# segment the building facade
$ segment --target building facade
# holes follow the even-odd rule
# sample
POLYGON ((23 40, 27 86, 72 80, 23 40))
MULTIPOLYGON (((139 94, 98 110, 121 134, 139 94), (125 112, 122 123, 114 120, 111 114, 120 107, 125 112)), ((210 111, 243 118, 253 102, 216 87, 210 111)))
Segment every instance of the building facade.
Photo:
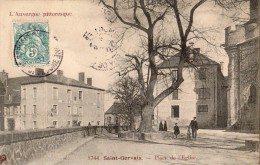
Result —
POLYGON ((127 126, 131 126, 133 123, 132 128, 138 129, 141 119, 141 107, 138 105, 133 105, 132 108, 132 113, 128 112, 127 111, 124 106, 123 103, 121 103, 117 101, 116 100, 106 112, 105 111, 104 117, 105 125, 114 125, 127 126), (133 115, 132 122, 129 115, 133 115))
POLYGON ((257 80, 257 75, 259 68, 259 13, 258 9, 259 7, 258 0, 250 0, 250 17, 249 21, 243 24, 233 26, 225 28, 225 49, 229 57, 228 74, 229 78, 228 83, 228 125, 233 126, 240 128, 253 130, 257 130, 259 125, 259 109, 256 108, 256 99, 260 97, 257 95, 259 88, 259 83, 257 80))
POLYGON ((125 126, 129 125, 129 121, 127 120, 128 118, 126 110, 124 108, 123 104, 118 102, 114 102, 112 106, 105 112, 104 117, 105 121, 105 125, 125 125, 125 126))
MULTIPOLYGON (((186 61, 183 71, 183 75, 184 81, 179 88, 166 98, 155 108, 154 115, 155 124, 161 121, 167 121, 169 127, 174 125, 174 123, 178 123, 181 126, 188 126, 193 117, 197 117, 197 120, 200 128, 226 127, 227 121, 227 96, 225 79, 221 71, 221 65, 214 61, 199 53, 199 49, 196 49, 196 53, 192 57, 189 65, 186 61)), ((157 84, 157 89, 156 93, 159 94, 162 90, 167 88, 172 80, 176 79, 177 73, 177 68, 179 61, 179 55, 177 54, 169 59, 168 61, 164 62, 160 65, 160 70, 165 73, 167 73, 170 75, 165 74, 162 76, 157 84)))
POLYGON ((88 78, 85 84, 85 76, 83 72, 79 73, 79 80, 75 80, 64 76, 62 70, 58 70, 56 75, 50 75, 46 77, 29 77, 29 76, 13 78, 8 79, 8 84, 7 93, 5 97, 4 117, 6 129, 4 130, 34 129, 53 128, 63 127, 80 126, 88 125, 90 123, 92 125, 104 125, 104 90, 96 87, 92 86, 92 79, 88 78))

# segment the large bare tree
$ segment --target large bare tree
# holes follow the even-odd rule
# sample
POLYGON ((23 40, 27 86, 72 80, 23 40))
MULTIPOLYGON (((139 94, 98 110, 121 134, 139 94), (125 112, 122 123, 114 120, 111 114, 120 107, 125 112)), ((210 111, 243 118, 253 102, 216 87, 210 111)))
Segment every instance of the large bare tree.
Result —
POLYGON ((204 29, 195 26, 194 18, 196 12, 205 2, 221 6, 226 9, 229 9, 242 2, 238 0, 224 0, 189 0, 185 1, 175 0, 100 0, 100 3, 105 7, 104 11, 107 15, 107 19, 113 24, 116 25, 121 24, 121 26, 125 28, 125 31, 120 32, 121 34, 118 40, 122 43, 124 39, 129 45, 133 44, 132 40, 129 40, 129 36, 126 35, 126 31, 130 29, 139 36, 134 42, 139 47, 130 53, 125 51, 125 58, 123 63, 123 67, 120 68, 119 75, 123 77, 127 75, 131 72, 135 72, 137 74, 140 87, 140 95, 142 98, 142 119, 140 127, 140 132, 148 132, 152 131, 152 117, 154 112, 154 108, 164 99, 180 86, 184 80, 183 75, 183 71, 184 63, 188 63, 192 64, 189 60, 189 55, 192 49, 188 44, 191 42, 202 40, 208 44, 215 46, 206 33, 214 29, 204 29), (171 79, 170 85, 154 96, 156 85, 160 76, 164 75, 160 69, 160 63, 167 60, 176 53, 178 53, 180 57, 178 61, 177 74, 175 79, 171 79))
POLYGON ((188 56, 189 50, 188 43, 191 37, 195 37, 194 35, 196 30, 193 26, 195 11, 207 0, 199 0, 186 2, 175 0, 163 0, 159 1, 139 0, 125 0, 119 1, 101 0, 101 2, 108 10, 112 11, 116 19, 112 20, 121 22, 125 26, 133 29, 140 34, 141 52, 137 52, 136 54, 127 54, 128 61, 131 65, 120 71, 120 75, 125 75, 132 71, 136 71, 140 87, 140 94, 143 100, 142 119, 140 127, 140 132, 148 132, 152 131, 152 117, 154 112, 154 108, 165 98, 181 85, 184 80, 182 75, 184 63, 188 56), (155 87, 160 73, 158 66, 159 65, 158 61, 168 60, 169 55, 174 53, 178 52, 180 55, 177 74, 177 78, 169 86, 156 96, 154 96, 155 87), (172 29, 177 29, 177 33, 174 33, 172 29))

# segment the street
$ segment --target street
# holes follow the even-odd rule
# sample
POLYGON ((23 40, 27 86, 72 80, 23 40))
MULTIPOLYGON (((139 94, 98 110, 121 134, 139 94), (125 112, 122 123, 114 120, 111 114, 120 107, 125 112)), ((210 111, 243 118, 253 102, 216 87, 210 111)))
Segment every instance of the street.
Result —
MULTIPOLYGON (((226 147, 221 148, 215 147, 204 147, 208 144, 204 144, 200 145, 200 142, 197 142, 198 145, 188 145, 190 144, 182 145, 185 141, 180 139, 174 141, 179 141, 179 143, 173 144, 170 143, 166 144, 145 143, 139 142, 118 140, 114 139, 96 138, 91 141, 81 146, 57 164, 60 165, 69 165, 73 164, 82 165, 89 165, 93 164, 98 165, 116 165, 114 164, 123 165, 131 165, 135 164, 139 165, 143 164, 147 165, 174 164, 200 164, 204 165, 208 164, 213 165, 211 164, 221 165, 225 164, 236 165, 242 165, 249 164, 251 165, 258 164, 259 160, 259 153, 244 150, 240 147, 236 148, 232 147, 226 147)), ((217 145, 225 145, 224 141, 223 143, 217 145)), ((202 139, 198 139, 198 141, 203 141, 202 139)), ((217 141, 214 138, 213 141, 217 141)))

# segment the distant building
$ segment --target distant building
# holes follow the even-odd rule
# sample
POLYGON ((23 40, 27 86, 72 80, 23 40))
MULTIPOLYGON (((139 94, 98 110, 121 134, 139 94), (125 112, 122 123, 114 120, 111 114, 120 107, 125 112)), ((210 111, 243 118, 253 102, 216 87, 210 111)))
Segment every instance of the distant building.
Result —
MULTIPOLYGON (((123 104, 118 102, 114 102, 112 106, 105 112, 104 117, 105 121, 105 125, 113 125, 128 126, 130 125, 129 114, 125 108, 124 108, 123 104)), ((131 108, 133 108, 134 122, 136 125, 136 130, 140 123, 141 106, 136 105, 131 108)))
MULTIPOLYGON (((196 117, 200 128, 205 128, 226 127, 227 121, 227 95, 225 79, 222 73, 220 64, 212 60, 200 53, 200 49, 195 48, 187 59, 189 62, 185 62, 183 70, 183 75, 184 81, 177 90, 167 97, 155 108, 154 115, 154 124, 157 124, 161 121, 166 120, 169 128, 178 122, 180 126, 188 126, 193 117, 196 117)), ((169 86, 172 80, 176 80, 177 72, 177 68, 179 61, 180 55, 176 54, 168 60, 159 65, 160 70, 164 76, 161 76, 157 84, 156 95, 158 95, 161 91, 169 86)))
POLYGON ((79 80, 75 80, 64 76, 62 70, 58 70, 56 75, 51 75, 44 77, 32 77, 28 76, 12 78, 7 78, 7 91, 5 97, 4 112, 5 130, 34 129, 65 127, 88 125, 89 121, 93 125, 104 125, 104 90, 96 87, 92 86, 92 79, 87 77, 87 83, 85 83, 85 76, 83 72, 79 73, 79 80))
POLYGON ((105 112, 104 117, 105 121, 105 125, 129 125, 129 123, 127 119, 127 113, 125 109, 124 108, 122 103, 114 102, 112 106, 105 112))
POLYGON ((259 30, 259 0, 250 0, 250 20, 242 25, 237 25, 225 28, 225 49, 229 57, 228 74, 229 78, 228 83, 229 88, 228 89, 228 125, 231 126, 239 127, 243 129, 258 130, 259 122, 259 109, 256 108, 256 99, 259 98, 256 93, 259 93, 259 82, 257 82, 257 75, 259 68, 259 30))

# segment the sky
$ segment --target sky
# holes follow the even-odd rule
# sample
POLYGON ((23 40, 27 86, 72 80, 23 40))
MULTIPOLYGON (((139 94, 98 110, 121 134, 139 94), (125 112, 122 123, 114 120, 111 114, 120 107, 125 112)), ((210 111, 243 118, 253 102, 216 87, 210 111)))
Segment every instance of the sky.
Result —
MULTIPOLYGON (((115 78, 113 71, 98 71, 91 68, 90 65, 96 61, 109 60, 102 56, 104 50, 96 50, 88 44, 91 42, 82 36, 86 33, 96 34, 95 29, 102 27, 107 27, 108 23, 104 16, 102 7, 92 0, 82 1, 84 0, 66 1, 46 1, 40 0, 34 1, 30 0, 24 1, 10 1, 0 0, 0 70, 4 70, 9 73, 9 77, 15 77, 24 75, 20 68, 14 65, 13 54, 13 39, 13 22, 34 21, 48 21, 50 36, 54 36, 58 38, 59 45, 64 52, 63 59, 59 69, 63 71, 65 76, 77 79, 79 72, 85 72, 85 77, 92 77, 94 86, 107 89, 109 83, 112 83, 115 78), (43 13, 49 13, 47 12, 58 13, 69 13, 68 16, 48 16, 43 17, 43 13), (20 13, 40 13, 40 16, 16 16, 20 13)), ((205 4, 196 12, 195 19, 196 24, 205 26, 206 27, 218 27, 218 34, 215 36, 216 40, 219 44, 224 43, 224 28, 232 25, 232 21, 222 14, 228 11, 226 11, 211 4, 205 4)), ((224 75, 227 75, 228 57, 223 49, 220 49, 221 54, 215 55, 208 55, 214 60, 218 62, 224 62, 224 75)), ((207 52, 208 50, 204 46, 203 51, 207 52)), ((130 44, 135 42, 129 42, 130 44)))

